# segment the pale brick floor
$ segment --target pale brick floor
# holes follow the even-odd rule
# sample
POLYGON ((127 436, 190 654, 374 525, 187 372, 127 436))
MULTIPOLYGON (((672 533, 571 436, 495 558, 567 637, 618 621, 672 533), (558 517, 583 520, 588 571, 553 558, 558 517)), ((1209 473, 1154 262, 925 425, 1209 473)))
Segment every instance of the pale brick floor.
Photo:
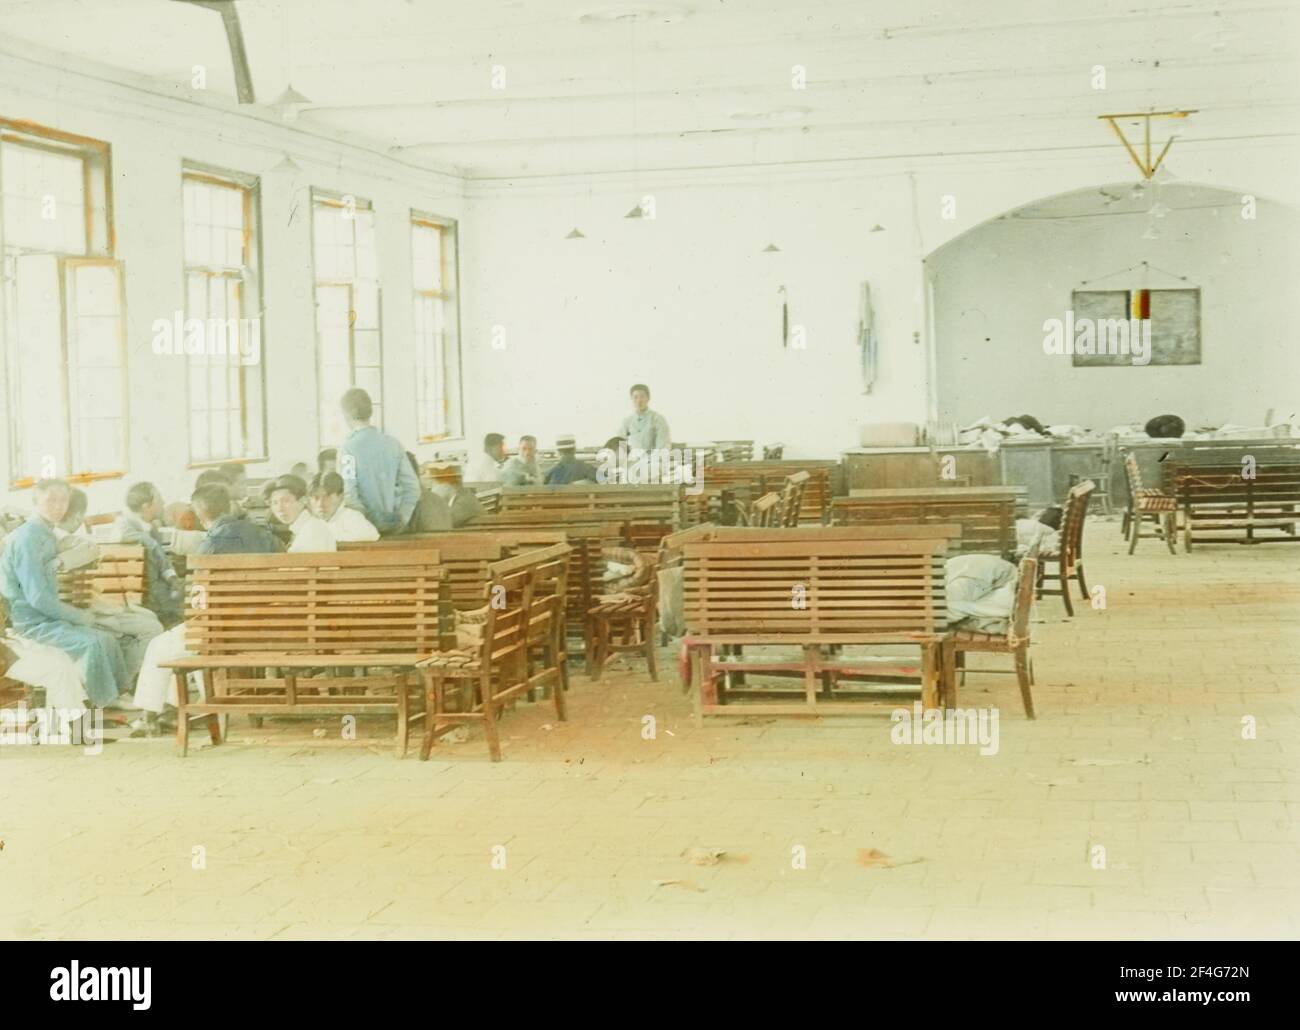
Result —
POLYGON ((1151 540, 1134 559, 1123 555, 1115 524, 1093 521, 1087 538, 1090 579, 1107 589, 1107 611, 1082 610, 1066 623, 1058 598, 1044 602, 1035 634, 1038 722, 1023 719, 1013 677, 972 677, 962 702, 1001 707, 1000 753, 982 758, 970 747, 902 747, 891 744, 887 714, 840 720, 716 722, 696 731, 669 658, 662 683, 623 671, 595 684, 575 675, 568 724, 557 724, 548 705, 525 706, 505 718, 506 761, 490 765, 480 739, 438 747, 430 763, 393 759, 381 720, 365 725, 359 742, 314 740, 308 723, 283 721, 255 731, 236 718, 232 743, 177 759, 168 740, 120 742, 93 758, 74 748, 0 748, 0 936, 22 938, 605 937, 1294 937, 1300 929, 1300 800, 1297 552, 1289 546, 1219 546, 1173 557, 1151 540), (690 847, 725 849, 721 864, 700 868, 680 857, 690 847), (896 864, 888 868, 859 863, 859 850, 875 848, 896 864), (657 740, 640 738, 642 715, 657 716, 657 740), (1242 740, 1242 716, 1258 720, 1258 740, 1242 740), (1091 868, 1089 846, 1106 848, 1106 869, 1091 868), (807 869, 791 868, 794 845, 807 848, 807 869), (495 845, 505 845, 506 869, 490 868, 495 845), (195 846, 206 848, 206 869, 190 867, 195 846))

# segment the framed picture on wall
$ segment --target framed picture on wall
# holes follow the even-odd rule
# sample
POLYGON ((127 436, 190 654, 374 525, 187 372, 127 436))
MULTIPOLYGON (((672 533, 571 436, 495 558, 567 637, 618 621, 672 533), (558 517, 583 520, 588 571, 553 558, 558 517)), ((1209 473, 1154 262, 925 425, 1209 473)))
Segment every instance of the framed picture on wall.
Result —
MULTIPOLYGON (((1200 314, 1200 289, 1143 289, 1139 290, 1073 291, 1072 304, 1076 326, 1088 318, 1095 324, 1112 321, 1141 321, 1150 320, 1151 348, 1150 365, 1192 365, 1201 363, 1200 314)), ((1129 354, 1101 352, 1104 348, 1098 347, 1098 353, 1071 355, 1074 367, 1135 367, 1129 354)))

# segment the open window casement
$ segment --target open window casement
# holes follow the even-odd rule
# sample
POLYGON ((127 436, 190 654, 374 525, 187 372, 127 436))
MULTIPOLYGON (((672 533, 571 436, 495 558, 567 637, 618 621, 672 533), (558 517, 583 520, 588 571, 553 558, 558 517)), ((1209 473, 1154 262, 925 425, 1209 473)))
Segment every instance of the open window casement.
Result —
POLYGON ((22 487, 51 475, 81 482, 125 474, 127 463, 127 440, 124 276, 121 262, 105 258, 59 258, 49 255, 21 255, 12 259, 9 287, 10 317, 11 486, 22 487))

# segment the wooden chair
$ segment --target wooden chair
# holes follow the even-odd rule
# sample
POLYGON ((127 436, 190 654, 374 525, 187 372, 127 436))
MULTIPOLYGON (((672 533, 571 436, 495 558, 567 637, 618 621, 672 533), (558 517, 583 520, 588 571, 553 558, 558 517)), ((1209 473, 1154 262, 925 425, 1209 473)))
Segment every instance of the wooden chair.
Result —
POLYGON ((803 504, 803 497, 811 476, 808 471, 801 471, 786 477, 783 487, 781 498, 781 504, 780 525, 784 527, 798 527, 803 504))
POLYGON ((1140 469, 1136 457, 1130 453, 1125 455, 1124 462, 1129 491, 1129 501, 1122 520, 1122 526, 1129 541, 1129 555, 1133 554, 1142 535, 1142 526, 1148 517, 1158 526, 1154 535, 1163 538, 1170 552, 1176 554, 1175 540, 1176 536, 1177 500, 1160 489, 1143 487, 1140 469))
POLYGON ((779 524, 778 519, 781 513, 782 495, 775 492, 768 492, 753 502, 748 515, 748 524, 755 527, 769 528, 779 524))
POLYGON ((763 460, 779 460, 783 459, 783 455, 785 443, 776 443, 771 445, 765 445, 762 449, 762 456, 763 460))
POLYGON ((960 629, 951 633, 945 642, 945 686, 950 692, 945 707, 955 708, 957 704, 958 675, 964 687, 966 673, 965 654, 971 652, 1010 654, 1014 659, 1014 670, 975 670, 980 673, 1009 674, 1014 671, 1018 679, 1025 713, 1030 720, 1035 718, 1031 688, 1034 682, 1032 661, 1029 655, 1030 637, 1029 622, 1037 579, 1038 552, 1036 544, 1020 562, 1014 603, 1006 634, 992 634, 960 629))
POLYGON ((1068 616, 1073 617, 1074 611, 1070 596, 1070 580, 1077 579, 1083 600, 1087 601, 1090 597, 1083 570, 1082 537, 1089 497, 1095 485, 1090 481, 1085 481, 1070 489, 1062 520, 1058 552, 1053 555, 1041 555, 1038 566, 1037 596, 1061 596, 1068 616), (1049 580, 1057 582, 1057 589, 1048 589, 1045 584, 1049 580))
POLYGON ((539 564, 523 555, 497 563, 485 596, 489 602, 479 645, 435 653, 418 664, 426 685, 426 712, 420 759, 427 761, 436 738, 460 724, 481 723, 484 727, 490 757, 493 762, 502 761, 498 721, 505 707, 515 702, 518 697, 550 681, 556 689, 551 691, 559 721, 567 720, 564 688, 558 680, 558 668, 534 673, 529 661, 530 641, 539 630, 533 619, 533 600, 541 576, 539 564))
POLYGON ((650 679, 657 681, 655 628, 658 615, 658 562, 653 560, 648 564, 649 580, 645 585, 623 593, 602 598, 587 611, 589 627, 587 635, 589 649, 587 665, 588 676, 594 681, 598 681, 605 665, 615 654, 631 652, 639 653, 645 658, 650 679))

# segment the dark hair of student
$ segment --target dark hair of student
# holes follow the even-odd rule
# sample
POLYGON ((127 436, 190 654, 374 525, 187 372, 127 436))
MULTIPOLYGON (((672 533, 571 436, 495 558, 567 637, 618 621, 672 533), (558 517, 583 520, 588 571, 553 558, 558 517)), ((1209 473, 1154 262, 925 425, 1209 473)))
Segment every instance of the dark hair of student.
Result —
POLYGON ((1040 512, 1036 520, 1054 530, 1059 531, 1063 518, 1063 508, 1060 506, 1050 506, 1040 512))
POLYGON ((341 407, 345 415, 357 421, 368 421, 373 415, 373 404, 367 392, 361 388, 355 387, 346 391, 341 398, 341 407))
POLYGON ((649 387, 644 384, 639 383, 632 386, 629 391, 629 396, 638 391, 643 391, 649 400, 650 394, 649 387))
POLYGON ((328 448, 320 451, 317 458, 318 469, 323 469, 326 462, 331 461, 337 461, 338 455, 337 449, 333 448, 328 448))
POLYGON ((297 500, 301 500, 307 493, 307 485, 302 477, 292 474, 287 474, 279 477, 273 482, 270 493, 283 489, 291 492, 297 500))
POLYGON ((504 435, 497 433, 487 433, 484 438, 484 450, 489 451, 504 443, 505 439, 504 435))
POLYGON ((196 480, 195 487, 196 492, 201 488, 213 485, 229 486, 229 481, 221 471, 220 469, 207 469, 200 473, 196 480))
POLYGON ((524 435, 520 437, 520 443, 532 443, 535 447, 537 444, 537 437, 530 435, 524 435))
POLYGON ((214 521, 219 518, 230 513, 232 509, 230 492, 228 487, 223 483, 210 483, 196 488, 191 498, 191 503, 196 509, 196 513, 203 514, 214 521))
POLYGON ((126 495, 126 507, 132 512, 137 513, 159 496, 158 489, 150 482, 140 482, 131 486, 126 495))
POLYGON ((345 491, 345 485, 341 475, 333 471, 320 473, 313 479, 310 490, 311 495, 327 494, 332 495, 342 495, 345 491))
POLYGON ((220 473, 228 484, 233 484, 247 474, 242 464, 236 463, 227 463, 218 467, 216 471, 220 473))
POLYGON ((65 519, 77 519, 85 515, 88 508, 88 498, 85 492, 78 488, 71 488, 70 496, 65 519))

